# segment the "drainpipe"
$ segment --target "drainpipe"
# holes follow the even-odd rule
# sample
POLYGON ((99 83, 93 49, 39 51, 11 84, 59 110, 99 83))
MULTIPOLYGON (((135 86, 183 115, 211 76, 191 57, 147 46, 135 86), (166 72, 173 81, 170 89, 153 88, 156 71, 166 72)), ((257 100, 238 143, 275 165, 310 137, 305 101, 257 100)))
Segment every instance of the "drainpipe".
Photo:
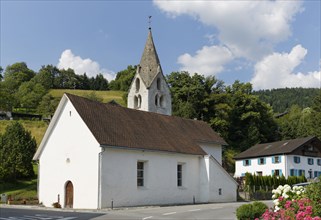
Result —
POLYGON ((98 197, 97 195, 98 200, 97 205, 98 203, 97 209, 101 209, 102 208, 101 205, 102 207, 101 194, 102 191, 101 186, 102 186, 101 181, 101 175, 102 171, 101 173, 102 165, 102 154, 104 153, 105 149, 105 148, 101 146, 101 151, 98 155, 98 161, 99 159, 98 164, 98 197))
POLYGON ((287 155, 283 154, 284 158, 284 165, 285 169, 284 170, 284 174, 285 178, 289 178, 288 177, 287 173, 288 175, 287 165, 287 155))

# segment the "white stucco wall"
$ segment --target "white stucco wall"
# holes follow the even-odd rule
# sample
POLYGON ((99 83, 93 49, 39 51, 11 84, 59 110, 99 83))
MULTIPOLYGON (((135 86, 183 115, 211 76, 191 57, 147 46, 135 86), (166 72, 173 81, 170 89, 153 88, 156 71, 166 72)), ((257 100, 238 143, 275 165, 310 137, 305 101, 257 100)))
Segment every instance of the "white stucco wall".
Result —
POLYGON ((204 144, 205 143, 201 143, 199 144, 202 148, 207 154, 213 156, 222 166, 222 149, 221 145, 213 144, 208 144, 210 143, 204 144))
POLYGON ((98 155, 101 149, 96 141, 74 108, 68 100, 62 108, 62 114, 60 115, 54 128, 54 132, 50 134, 39 161, 39 184, 38 188, 39 202, 48 207, 52 207, 52 203, 57 202, 58 195, 60 195, 60 203, 64 208, 65 204, 65 184, 69 181, 73 182, 74 192, 74 197, 73 208, 89 208, 96 209, 98 201, 98 165, 99 167, 98 155))
POLYGON ((102 208, 110 207, 112 199, 115 207, 124 206, 137 206, 142 205, 165 204, 193 203, 193 196, 198 203, 199 199, 199 156, 157 152, 147 152, 136 150, 127 150, 107 148, 103 153, 102 172, 104 176, 102 179, 102 208), (137 187, 137 161, 145 161, 145 187, 137 187), (183 187, 177 187, 177 163, 183 163, 183 187))
POLYGON ((258 158, 252 158, 251 161, 251 165, 248 166, 244 166, 243 163, 244 160, 237 160, 235 163, 236 168, 235 171, 235 177, 237 177, 241 176, 247 172, 254 174, 255 172, 255 175, 258 171, 262 171, 262 175, 272 175, 272 170, 274 170, 278 169, 282 170, 282 174, 287 178, 290 174, 290 170, 292 169, 305 170, 305 175, 308 179, 309 177, 309 173, 307 172, 311 169, 313 177, 314 179, 314 171, 318 171, 321 172, 321 167, 317 163, 317 159, 321 159, 321 158, 303 156, 299 155, 275 155, 277 156, 281 156, 281 163, 272 163, 272 156, 264 157, 266 161, 266 163, 262 165, 258 164, 258 158), (308 158, 314 158, 314 163, 313 165, 309 165, 307 161, 308 158), (296 156, 300 157, 300 163, 296 164, 295 162, 294 164, 294 156, 296 156))
POLYGON ((244 166, 243 163, 244 160, 236 160, 235 163, 235 177, 239 177, 246 173, 246 172, 254 174, 257 174, 258 171, 262 172, 262 175, 272 175, 272 170, 278 169, 282 170, 282 174, 285 175, 284 173, 285 167, 285 156, 283 155, 275 155, 281 157, 281 162, 279 163, 272 163, 272 156, 265 157, 265 164, 260 165, 259 163, 258 165, 258 158, 252 158, 248 160, 251 160, 251 165, 247 166, 244 166))
POLYGON ((160 73, 156 76, 150 87, 150 88, 147 89, 143 81, 138 73, 136 73, 131 84, 128 95, 127 104, 128 108, 135 109, 152 112, 168 115, 171 115, 171 111, 172 107, 171 102, 171 96, 170 91, 164 78, 162 74, 160 73), (155 99, 156 93, 159 97, 163 96, 164 98, 164 103, 162 107, 161 105, 157 106, 155 104, 155 99), (134 101, 135 96, 139 97, 137 96, 140 95, 141 97, 141 105, 139 108, 135 108, 134 101), (161 81, 161 87, 158 91, 157 86, 157 79, 158 77, 161 81), (139 90, 136 89, 136 79, 140 79, 140 85, 139 90))
POLYGON ((151 85, 149 89, 149 94, 148 100, 149 98, 149 104, 148 111, 150 112, 154 112, 167 115, 171 115, 172 114, 171 95, 169 88, 162 74, 158 73, 151 85), (163 96, 163 104, 158 103, 158 106, 155 105, 155 98, 156 94, 159 97, 163 96), (158 77, 160 80, 160 89, 157 89, 157 81, 158 77))

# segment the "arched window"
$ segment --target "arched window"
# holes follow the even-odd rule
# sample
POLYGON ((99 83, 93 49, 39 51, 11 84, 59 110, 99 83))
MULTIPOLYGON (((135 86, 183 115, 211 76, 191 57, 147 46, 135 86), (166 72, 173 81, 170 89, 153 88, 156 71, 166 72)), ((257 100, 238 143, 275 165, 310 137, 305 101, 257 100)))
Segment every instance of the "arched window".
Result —
POLYGON ((157 90, 161 90, 161 79, 159 78, 157 78, 157 90))
POLYGON ((159 94, 156 94, 155 99, 155 106, 158 106, 159 104, 159 102, 158 97, 159 99, 158 95, 159 94))
POLYGON ((138 95, 138 108, 142 108, 141 107, 142 100, 141 95, 138 95))
POLYGON ((134 96, 134 106, 135 110, 137 108, 139 108, 139 101, 137 96, 134 96))
POLYGON ((166 107, 165 96, 164 95, 160 97, 160 101, 159 102, 161 107, 164 108, 166 107))
POLYGON ((140 88, 140 81, 138 77, 135 82, 136 90, 136 92, 138 92, 140 88))

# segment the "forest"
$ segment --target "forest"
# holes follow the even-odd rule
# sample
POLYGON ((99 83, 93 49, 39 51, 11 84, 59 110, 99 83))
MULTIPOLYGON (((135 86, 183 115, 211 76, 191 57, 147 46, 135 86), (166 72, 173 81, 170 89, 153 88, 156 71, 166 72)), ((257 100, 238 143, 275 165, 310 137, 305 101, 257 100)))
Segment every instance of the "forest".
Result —
MULTIPOLYGON (((225 139, 229 146, 224 146, 224 153, 223 160, 224 166, 229 172, 233 172, 233 156, 239 152, 243 151, 258 143, 271 142, 284 139, 291 139, 309 136, 316 136, 321 139, 321 89, 288 88, 258 91, 253 91, 251 84, 241 82, 237 80, 231 85, 227 85, 222 81, 213 76, 205 77, 200 74, 181 71, 182 72, 173 72, 165 76, 172 93, 172 107, 173 115, 186 118, 202 120, 206 122, 225 139)), ((38 72, 29 69, 26 63, 20 62, 8 66, 4 69, 0 68, 0 111, 7 111, 35 113, 43 115, 52 115, 59 101, 48 92, 54 89, 77 89, 99 91, 116 90, 125 91, 123 99, 127 98, 127 92, 136 71, 136 66, 129 66, 125 69, 117 73, 115 80, 108 82, 102 74, 89 78, 85 73, 78 75, 71 69, 61 70, 52 65, 42 66, 38 72)), ((86 98, 102 101, 94 92, 86 98)))

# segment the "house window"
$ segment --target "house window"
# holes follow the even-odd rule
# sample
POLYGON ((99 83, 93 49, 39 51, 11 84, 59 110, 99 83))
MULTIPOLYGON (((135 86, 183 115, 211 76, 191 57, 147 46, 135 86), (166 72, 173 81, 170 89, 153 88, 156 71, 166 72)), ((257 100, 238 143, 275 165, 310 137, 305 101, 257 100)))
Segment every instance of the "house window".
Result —
POLYGON ((257 176, 263 176, 263 172, 262 171, 258 171, 256 172, 257 176))
POLYGON ((247 159, 248 160, 243 160, 243 166, 250 166, 251 164, 251 160, 247 159))
POLYGON ((146 163, 139 161, 137 163, 137 186, 139 187, 143 187, 144 185, 144 164, 146 163))
POLYGON ((282 170, 278 169, 274 170, 272 170, 272 175, 278 176, 282 176, 282 170))
POLYGON ((298 176, 305 176, 305 170, 298 170, 298 176))
POLYGON ((258 158, 258 164, 261 165, 265 164, 265 158, 258 158))
POLYGON ((317 159, 317 165, 321 166, 321 159, 317 159))
POLYGON ((281 163, 281 156, 275 156, 273 157, 272 158, 272 163, 277 164, 277 163, 281 163))
POLYGON ((177 167, 177 186, 180 187, 182 186, 183 179, 182 178, 183 172, 182 168, 183 166, 182 164, 178 164, 177 167))
POLYGON ((314 162, 313 158, 308 158, 307 161, 309 165, 313 165, 314 163, 314 162))
POLYGON ((300 162, 300 157, 298 156, 294 156, 294 163, 295 163, 299 164, 300 162))

